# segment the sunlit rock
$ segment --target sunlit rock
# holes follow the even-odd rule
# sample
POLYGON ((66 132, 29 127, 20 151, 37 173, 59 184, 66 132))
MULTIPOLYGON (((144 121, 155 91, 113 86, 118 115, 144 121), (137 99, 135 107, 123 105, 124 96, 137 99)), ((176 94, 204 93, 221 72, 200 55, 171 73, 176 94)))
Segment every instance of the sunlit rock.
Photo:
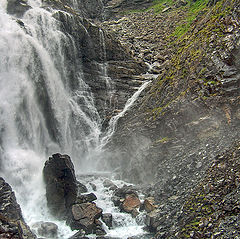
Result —
POLYGON ((92 233, 94 229, 96 226, 95 220, 101 217, 102 213, 102 209, 98 208, 95 203, 88 202, 86 203, 78 204, 74 204, 71 209, 71 216, 69 224, 73 230, 80 230, 82 229, 88 234, 92 233))
POLYGON ((141 203, 138 197, 134 194, 127 194, 124 201, 122 205, 122 209, 126 212, 131 213, 134 209, 139 208, 141 203))

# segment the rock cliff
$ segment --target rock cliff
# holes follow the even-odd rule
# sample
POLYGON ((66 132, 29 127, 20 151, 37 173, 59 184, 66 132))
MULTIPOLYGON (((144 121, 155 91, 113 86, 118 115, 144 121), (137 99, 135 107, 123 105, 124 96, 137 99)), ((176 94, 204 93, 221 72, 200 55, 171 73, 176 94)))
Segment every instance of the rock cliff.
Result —
POLYGON ((84 79, 94 95, 96 106, 103 120, 107 119, 112 115, 115 110, 121 110, 129 97, 131 96, 138 86, 140 86, 145 79, 141 75, 147 71, 147 67, 141 59, 136 60, 124 46, 110 33, 100 28, 99 23, 104 13, 103 3, 100 1, 72 1, 43 0, 43 5, 46 9, 50 7, 57 10, 54 14, 55 18, 60 22, 63 33, 70 35, 76 44, 77 50, 76 60, 69 54, 70 50, 66 48, 65 55, 67 60, 67 64, 71 66, 69 74, 70 84, 71 90, 78 89, 76 72, 82 71, 84 79), (82 63, 79 66, 78 62, 82 63))
MULTIPOLYGON (((215 3, 204 1, 191 2, 184 6, 164 4, 155 16, 154 10, 132 13, 116 22, 112 21, 107 27, 112 29, 119 38, 123 37, 135 56, 140 53, 144 60, 158 66, 159 77, 153 81, 141 101, 119 121, 116 133, 108 147, 113 154, 111 163, 113 168, 120 168, 119 172, 122 177, 136 183, 152 185, 145 191, 149 196, 153 196, 160 204, 152 229, 158 232, 156 238, 167 238, 176 235, 181 216, 185 219, 181 212, 181 208, 193 189, 197 185, 216 156, 232 145, 239 136, 239 52, 240 48, 239 39, 240 34, 239 29, 239 2, 226 0, 215 3), (139 39, 134 38, 133 32, 139 34, 139 39), (142 31, 145 36, 140 36, 142 31), (161 57, 156 57, 159 52, 161 57)), ((194 232, 192 238, 198 238, 194 232)), ((212 236, 211 232, 208 236, 212 236)))

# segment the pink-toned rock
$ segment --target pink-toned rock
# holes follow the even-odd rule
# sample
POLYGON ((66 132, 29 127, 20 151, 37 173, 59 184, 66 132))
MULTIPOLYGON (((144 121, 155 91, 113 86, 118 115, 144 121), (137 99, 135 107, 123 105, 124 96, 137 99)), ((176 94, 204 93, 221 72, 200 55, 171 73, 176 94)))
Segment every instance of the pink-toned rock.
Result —
POLYGON ((122 209, 126 212, 131 213, 134 209, 139 208, 141 203, 138 197, 134 194, 127 194, 124 201, 122 205, 122 209))

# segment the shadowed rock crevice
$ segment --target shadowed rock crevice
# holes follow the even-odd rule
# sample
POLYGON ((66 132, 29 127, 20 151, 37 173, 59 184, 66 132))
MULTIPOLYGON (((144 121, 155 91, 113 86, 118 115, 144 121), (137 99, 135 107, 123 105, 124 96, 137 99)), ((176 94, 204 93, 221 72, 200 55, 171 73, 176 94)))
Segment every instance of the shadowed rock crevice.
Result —
POLYGON ((10 186, 8 183, 6 183, 4 179, 0 177, 0 238, 27 239, 35 239, 36 237, 31 231, 30 229, 25 222, 23 218, 21 210, 19 204, 17 203, 15 195, 10 186))

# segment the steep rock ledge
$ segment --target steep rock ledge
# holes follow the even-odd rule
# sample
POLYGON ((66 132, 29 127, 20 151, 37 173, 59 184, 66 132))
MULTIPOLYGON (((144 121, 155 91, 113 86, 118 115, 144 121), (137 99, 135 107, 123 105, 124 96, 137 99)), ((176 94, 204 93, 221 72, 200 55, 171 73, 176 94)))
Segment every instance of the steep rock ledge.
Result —
MULTIPOLYGON (((85 82, 89 85, 94 95, 97 108, 102 118, 108 118, 113 115, 115 110, 121 110, 124 106, 127 100, 146 79, 145 77, 140 76, 147 71, 147 67, 144 62, 140 59, 137 61, 121 43, 115 38, 113 34, 103 30, 90 19, 86 18, 87 17, 95 18, 92 16, 87 16, 79 12, 71 1, 67 2, 50 0, 52 1, 45 1, 45 7, 50 6, 64 11, 59 11, 54 14, 55 18, 61 22, 63 31, 71 36, 76 43, 78 55, 76 59, 72 59, 71 55, 67 55, 68 64, 72 66, 72 62, 80 60, 85 82)), ((71 87, 76 87, 76 80, 74 74, 76 70, 73 66, 69 78, 71 87)), ((94 9, 95 0, 94 2, 88 3, 88 7, 94 9)), ((80 1, 78 1, 79 6, 82 6, 80 1)))

